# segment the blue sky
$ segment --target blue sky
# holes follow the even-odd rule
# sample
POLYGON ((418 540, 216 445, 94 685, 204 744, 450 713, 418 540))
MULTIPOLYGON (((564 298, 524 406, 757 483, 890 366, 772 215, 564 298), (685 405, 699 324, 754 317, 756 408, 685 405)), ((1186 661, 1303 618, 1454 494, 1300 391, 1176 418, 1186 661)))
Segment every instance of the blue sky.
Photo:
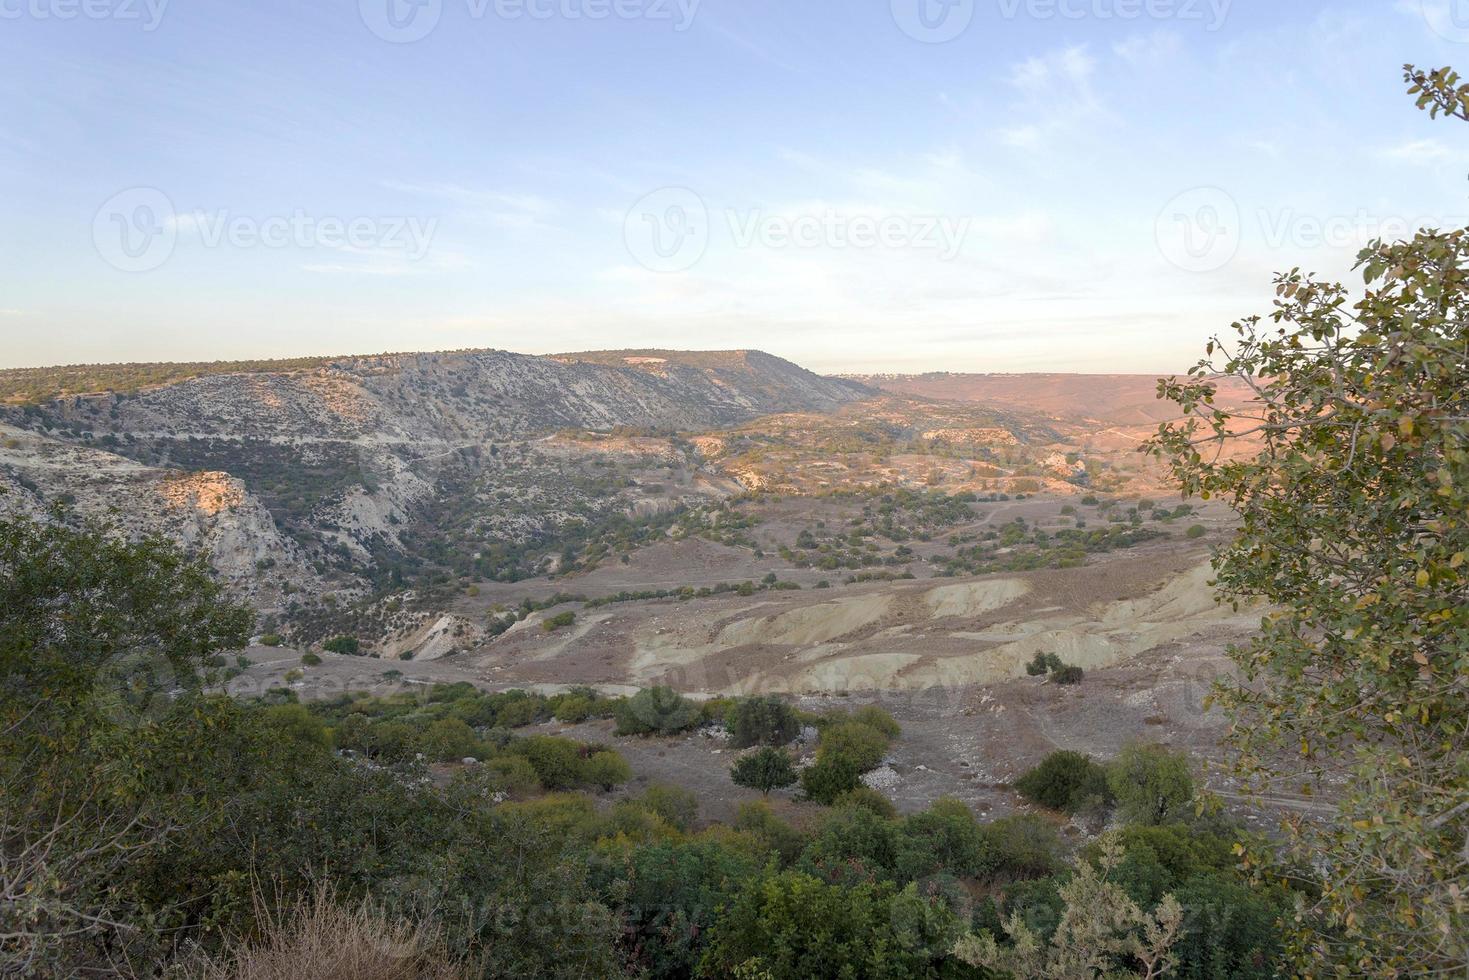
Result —
POLYGON ((1414 112, 1399 80, 1402 63, 1469 65, 1469 1, 1444 0, 416 0, 0 0, 0 367, 116 360, 185 360, 489 346, 537 353, 610 347, 763 348, 820 370, 1179 371, 1198 358, 1207 332, 1270 305, 1269 273, 1296 265, 1340 276, 1371 232, 1466 220, 1469 132, 1414 112))

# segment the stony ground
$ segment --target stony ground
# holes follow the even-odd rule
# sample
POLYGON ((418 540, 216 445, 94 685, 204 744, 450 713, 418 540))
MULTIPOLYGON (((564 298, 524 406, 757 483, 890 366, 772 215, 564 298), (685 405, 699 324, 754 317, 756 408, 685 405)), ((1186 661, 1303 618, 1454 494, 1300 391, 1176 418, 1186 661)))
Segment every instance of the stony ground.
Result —
MULTIPOLYGON (((300 651, 258 647, 246 652, 252 666, 231 684, 242 695, 287 683, 306 699, 352 690, 392 691, 465 680, 488 689, 529 688, 548 690, 589 683, 609 693, 627 693, 658 681, 700 697, 733 691, 781 692, 813 712, 877 702, 904 726, 886 766, 871 779, 905 812, 918 811, 942 796, 959 797, 981 813, 997 816, 1027 808, 1007 783, 1059 747, 1108 758, 1130 739, 1147 739, 1190 750, 1202 780, 1248 818, 1268 827, 1272 812, 1316 806, 1304 798, 1276 797, 1260 812, 1238 797, 1216 747, 1223 719, 1202 707, 1212 682, 1227 671, 1226 647, 1250 634, 1259 612, 1217 605, 1207 581, 1208 538, 1193 541, 1176 532, 1170 539, 1099 557, 1085 568, 868 584, 701 599, 633 602, 580 611, 575 625, 550 634, 539 628, 540 614, 484 647, 438 660, 390 661, 323 654, 323 663, 288 682, 286 672, 300 668, 300 651), (1088 669, 1083 684, 1068 688, 1024 675, 1024 664, 1037 651, 1051 651, 1088 669)), ((607 721, 579 725, 545 724, 540 730, 613 745, 629 759, 637 776, 627 793, 661 780, 695 790, 707 819, 730 819, 739 803, 759 797, 728 779, 733 756, 725 742, 702 733, 676 738, 618 738, 607 721)), ((697 539, 643 550, 628 565, 614 564, 572 582, 532 583, 531 588, 599 595, 630 589, 757 579, 775 562, 697 539)), ((462 616, 480 615, 489 605, 532 593, 521 583, 463 601, 462 616)), ((1042 522, 1056 502, 1032 501, 1010 506, 1042 522)), ((808 809, 786 792, 772 798, 796 818, 808 809)), ((794 513, 789 526, 761 529, 783 537, 811 517, 794 513)), ((1214 514, 1204 519, 1218 534, 1223 520, 1214 514)), ((818 573, 791 571, 798 582, 818 573)))

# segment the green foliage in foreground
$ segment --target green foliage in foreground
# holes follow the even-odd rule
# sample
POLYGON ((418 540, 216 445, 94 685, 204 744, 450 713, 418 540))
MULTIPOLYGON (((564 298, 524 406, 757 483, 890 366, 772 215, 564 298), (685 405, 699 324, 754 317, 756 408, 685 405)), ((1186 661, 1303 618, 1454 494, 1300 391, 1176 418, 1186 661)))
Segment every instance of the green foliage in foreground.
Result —
MULTIPOLYGON (((352 695, 304 706, 286 696, 244 703, 210 693, 208 666, 221 648, 244 645, 250 616, 224 599, 203 569, 156 542, 133 544, 25 522, 0 522, 0 629, 8 672, 0 694, 0 776, 7 804, 0 818, 9 889, 0 894, 0 970, 47 978, 94 972, 122 959, 148 970, 187 969, 196 951, 221 955, 234 941, 261 936, 279 912, 328 883, 345 903, 369 898, 390 922, 426 922, 436 945, 430 953, 477 977, 811 977, 976 978, 960 940, 990 934, 1005 949, 1001 924, 1018 915, 1049 942, 1068 880, 1059 839, 1046 819, 1019 817, 983 823, 956 800, 901 818, 872 791, 837 793, 843 803, 795 827, 764 805, 744 807, 734 825, 699 828, 699 799, 679 786, 652 786, 640 796, 601 802, 562 787, 605 789, 629 778, 627 763, 604 747, 517 730, 560 711, 613 714, 628 705, 580 690, 550 699, 521 692, 487 694, 457 683, 382 697, 352 695), (467 754, 478 763, 430 770, 428 763, 467 754), (145 663, 150 669, 114 674, 114 663, 145 663)), ((1165 892, 1188 897, 1176 944, 1219 977, 1256 977, 1276 962, 1265 941, 1279 905, 1248 890, 1226 861, 1235 838, 1210 826, 1137 828, 1116 884, 1143 908, 1165 892)), ((885 712, 864 709, 822 717, 821 766, 857 775, 857 762, 898 732, 885 712)), ((673 724, 704 717, 664 691, 643 699, 673 724)))
MULTIPOLYGON (((1329 779, 1334 818, 1310 814, 1287 822, 1293 853, 1322 899, 1301 916, 1295 941, 1301 970, 1320 974, 1388 977, 1462 973, 1469 964, 1469 725, 1469 344, 1469 230, 1423 231, 1404 242, 1372 242, 1357 257, 1365 288, 1360 295, 1295 269, 1277 276, 1275 310, 1234 324, 1233 332, 1213 339, 1188 378, 1162 382, 1159 392, 1184 410, 1184 422, 1163 426, 1150 448, 1169 463, 1187 492, 1228 502, 1241 514, 1241 529, 1216 559, 1217 579, 1225 592, 1269 607, 1257 638, 1233 651, 1240 681, 1221 687, 1217 697, 1232 717, 1230 745, 1241 776, 1263 793, 1329 779), (1249 407, 1233 414, 1212 402, 1218 375, 1240 379, 1257 393, 1249 407)), ((1469 88, 1451 68, 1428 72, 1408 66, 1404 75, 1420 107, 1461 122, 1469 119, 1469 88)))

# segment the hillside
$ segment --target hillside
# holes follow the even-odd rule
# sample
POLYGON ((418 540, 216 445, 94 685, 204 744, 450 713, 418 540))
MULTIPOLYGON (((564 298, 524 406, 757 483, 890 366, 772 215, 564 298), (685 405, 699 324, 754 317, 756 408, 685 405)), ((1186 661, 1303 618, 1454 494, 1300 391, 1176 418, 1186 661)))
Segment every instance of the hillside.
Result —
POLYGON ((750 492, 809 495, 904 492, 991 495, 1045 492, 1072 499, 1093 492, 1153 492, 1161 483, 1134 452, 1148 428, 1076 417, 1094 404, 1121 418, 1142 395, 1143 382, 1047 376, 1043 381, 944 375, 862 382, 824 377, 760 351, 615 350, 542 356, 478 350, 333 358, 314 364, 260 361, 230 372, 225 365, 128 365, 87 370, 86 379, 122 378, 132 389, 67 395, 35 404, 0 407, 0 511, 41 512, 60 501, 76 516, 107 520, 129 535, 158 533, 206 550, 222 578, 257 607, 318 632, 343 627, 346 606, 369 618, 352 626, 368 637, 431 625, 454 592, 478 582, 514 583, 590 569, 661 541, 692 535, 750 547, 728 501, 750 492), (427 617, 387 617, 388 605, 427 617))
POLYGON ((739 484, 704 465, 690 445, 668 441, 671 435, 740 425, 771 413, 828 411, 870 394, 854 383, 827 379, 762 352, 573 355, 550 358, 495 351, 456 351, 230 365, 123 365, 7 373, 8 390, 44 391, 115 380, 122 390, 73 394, 0 408, 0 423, 8 428, 0 464, 0 509, 37 512, 58 501, 72 505, 77 515, 105 518, 129 534, 160 533, 206 548, 223 576, 263 608, 281 608, 337 590, 349 596, 428 581, 445 571, 514 578, 539 570, 545 556, 588 544, 629 515, 661 516, 739 491, 739 484), (185 484, 224 489, 200 495, 178 489, 185 484), (663 434, 652 448, 637 443, 637 434, 663 434))
MULTIPOLYGON (((1152 425, 1177 417, 1176 405, 1158 399, 1158 379, 1157 375, 991 374, 930 373, 918 375, 875 375, 854 377, 855 381, 890 392, 917 397, 976 403, 992 408, 1032 413, 1052 418, 1106 423, 1112 425, 1152 425)), ((1248 399, 1250 392, 1242 383, 1226 380, 1220 384, 1220 405, 1236 405, 1248 399)))

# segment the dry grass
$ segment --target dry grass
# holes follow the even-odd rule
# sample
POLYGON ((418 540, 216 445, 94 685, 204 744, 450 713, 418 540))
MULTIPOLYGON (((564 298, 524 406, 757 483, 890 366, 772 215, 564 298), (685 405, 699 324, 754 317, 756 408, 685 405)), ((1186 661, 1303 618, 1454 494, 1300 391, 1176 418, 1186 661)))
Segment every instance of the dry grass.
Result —
POLYGON ((460 980, 470 974, 442 953, 435 930, 423 924, 389 919, 368 901, 354 904, 341 901, 330 886, 323 885, 293 909, 263 914, 261 934, 255 941, 241 943, 203 973, 201 980, 460 980))

